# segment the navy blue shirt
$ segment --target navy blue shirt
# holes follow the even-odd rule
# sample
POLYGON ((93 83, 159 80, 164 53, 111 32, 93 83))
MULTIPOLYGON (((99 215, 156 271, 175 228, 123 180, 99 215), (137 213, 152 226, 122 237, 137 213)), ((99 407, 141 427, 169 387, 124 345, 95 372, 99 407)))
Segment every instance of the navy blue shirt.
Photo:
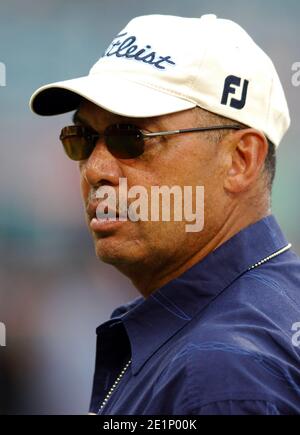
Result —
POLYGON ((274 217, 269 216, 243 230, 180 276, 152 293, 147 299, 141 297, 115 310, 109 320, 97 328, 96 366, 90 412, 108 415, 128 415, 277 414, 300 414, 300 350, 295 339, 293 325, 300 323, 300 260, 289 247, 274 217), (130 357, 132 361, 100 413, 101 404, 130 357))

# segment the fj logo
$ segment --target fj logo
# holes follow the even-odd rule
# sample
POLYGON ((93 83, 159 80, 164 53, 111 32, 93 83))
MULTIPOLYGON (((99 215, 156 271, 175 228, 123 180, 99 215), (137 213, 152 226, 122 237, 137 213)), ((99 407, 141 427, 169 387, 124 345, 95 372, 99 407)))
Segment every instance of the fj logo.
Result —
MULTIPOLYGON (((229 94, 231 94, 235 95, 236 93, 237 88, 241 88, 241 78, 237 77, 233 75, 229 75, 225 80, 223 94, 221 102, 222 105, 226 105, 228 104, 228 100, 229 94)), ((244 80, 243 87, 241 91, 241 99, 237 99, 232 97, 230 101, 230 107, 240 110, 245 107, 247 95, 249 82, 248 80, 244 80)))

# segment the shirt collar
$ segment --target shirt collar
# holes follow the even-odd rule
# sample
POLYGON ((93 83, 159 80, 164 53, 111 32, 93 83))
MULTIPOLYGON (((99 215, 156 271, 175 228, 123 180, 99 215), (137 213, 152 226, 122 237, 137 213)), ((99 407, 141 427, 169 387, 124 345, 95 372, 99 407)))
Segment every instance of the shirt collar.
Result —
POLYGON ((132 374, 136 375, 148 359, 168 340, 189 322, 194 316, 200 312, 227 287, 236 279, 248 270, 251 266, 286 246, 287 242, 274 216, 270 215, 241 231, 183 274, 152 293, 147 299, 139 298, 128 304, 114 311, 113 315, 118 316, 114 321, 122 321, 129 337, 132 359, 132 374))

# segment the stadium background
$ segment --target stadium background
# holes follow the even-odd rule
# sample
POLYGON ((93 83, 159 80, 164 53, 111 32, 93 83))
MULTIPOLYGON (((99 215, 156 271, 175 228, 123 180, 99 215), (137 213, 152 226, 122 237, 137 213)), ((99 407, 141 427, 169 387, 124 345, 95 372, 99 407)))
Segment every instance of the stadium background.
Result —
POLYGON ((64 156, 58 138, 61 127, 70 123, 70 115, 48 118, 35 117, 28 109, 28 101, 32 92, 41 84, 85 75, 117 33, 134 16, 152 13, 158 13, 189 16, 200 16, 205 13, 214 13, 221 17, 233 19, 243 26, 269 54, 275 63, 287 94, 292 120, 292 126, 279 150, 277 175, 273 195, 273 210, 295 250, 300 254, 299 219, 300 215, 299 194, 300 177, 299 164, 300 151, 298 139, 299 135, 300 89, 292 86, 292 64, 300 60, 299 37, 300 3, 296 0, 237 0, 233 1, 215 0, 153 0, 149 1, 127 0, 5 0, 1 0, 0 17, 0 61, 6 64, 6 87, 0 87, 0 125, 1 147, 0 196, 0 321, 7 325, 7 347, 0 347, 0 413, 87 413, 94 365, 95 328, 108 318, 113 308, 138 295, 131 284, 111 267, 101 264, 95 259, 93 246, 84 223, 84 216, 79 191, 77 167, 64 156))

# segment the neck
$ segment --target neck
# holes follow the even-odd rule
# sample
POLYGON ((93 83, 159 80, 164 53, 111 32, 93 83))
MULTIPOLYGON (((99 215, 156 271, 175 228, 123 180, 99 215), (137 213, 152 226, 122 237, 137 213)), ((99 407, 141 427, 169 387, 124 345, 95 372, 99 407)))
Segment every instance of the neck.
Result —
POLYGON ((236 234, 247 227, 267 216, 272 213, 270 209, 266 209, 262 211, 254 210, 251 216, 245 212, 245 214, 233 211, 213 234, 211 237, 208 237, 206 243, 199 249, 179 261, 175 262, 173 257, 166 263, 157 265, 152 268, 149 264, 145 267, 135 267, 131 274, 128 270, 124 273, 130 278, 134 285, 145 298, 149 297, 154 291, 181 275, 194 265, 202 260, 208 255, 219 247, 236 234))

